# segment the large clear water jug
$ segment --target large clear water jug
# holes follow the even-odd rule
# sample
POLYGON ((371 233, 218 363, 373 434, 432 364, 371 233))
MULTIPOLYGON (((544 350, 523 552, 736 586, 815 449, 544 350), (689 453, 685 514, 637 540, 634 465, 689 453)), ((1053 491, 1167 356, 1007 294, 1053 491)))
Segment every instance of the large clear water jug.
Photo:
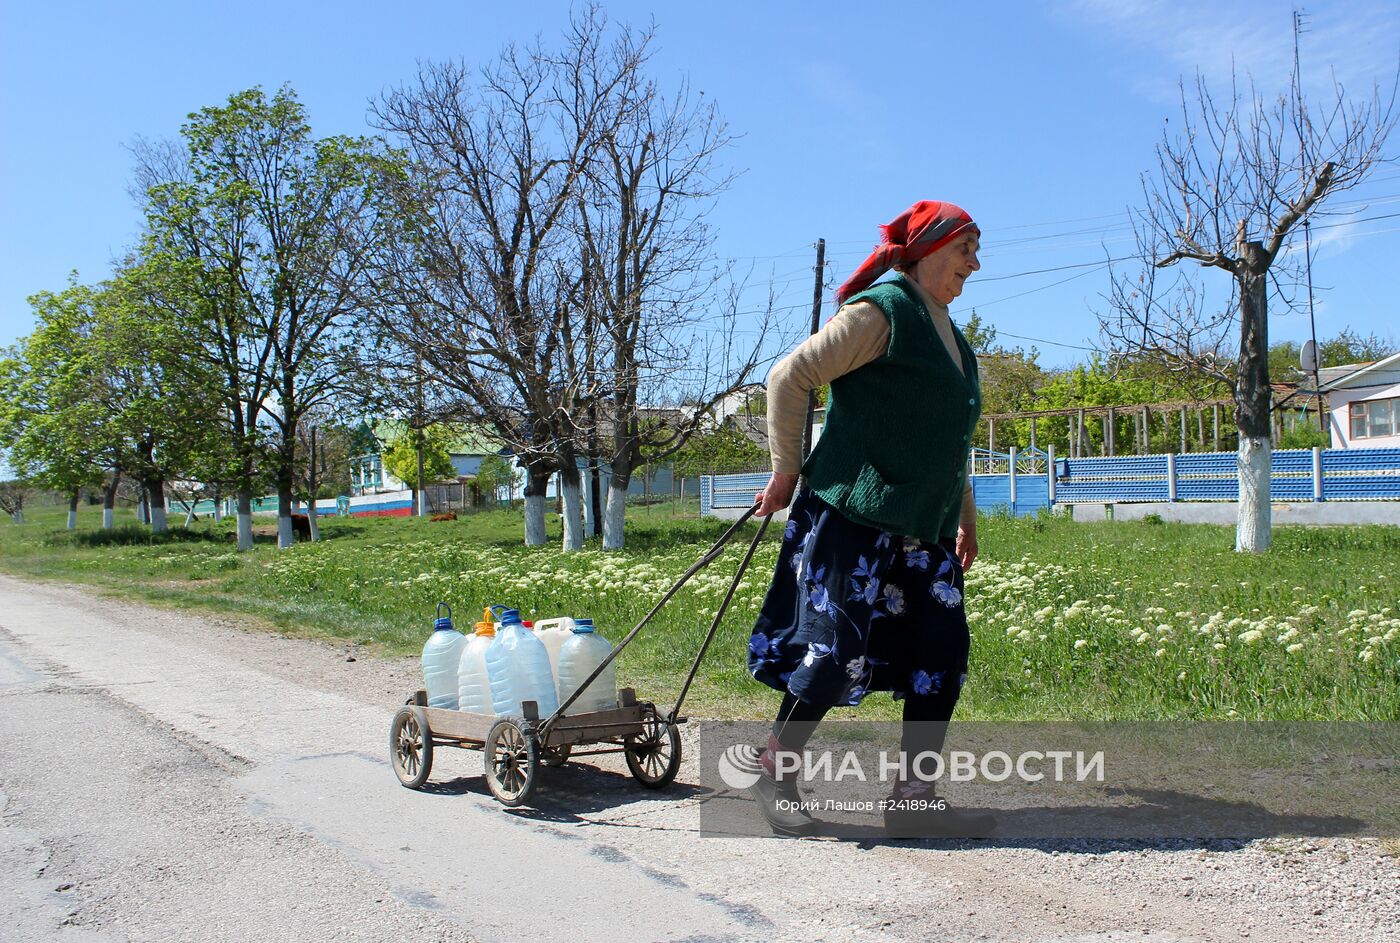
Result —
POLYGON ((485 660, 485 654, 496 634, 496 628, 490 610, 486 609, 483 620, 477 623, 474 634, 468 638, 460 658, 458 672, 458 710, 490 715, 495 713, 490 691, 489 677, 485 660))
MULTIPOLYGON (((562 647, 559 662, 559 695, 561 704, 571 696, 612 651, 612 645, 595 631, 591 618, 576 621, 572 636, 562 647)), ((566 713, 570 715, 613 708, 618 703, 614 662, 609 664, 569 707, 566 713)))
POLYGON ((427 693, 429 708, 456 709, 458 700, 458 670, 462 649, 466 644, 466 638, 454 628, 451 617, 451 608, 445 603, 439 603, 434 631, 425 644, 422 657, 424 682, 427 693), (442 615, 444 608, 448 611, 446 617, 442 615))
POLYGON ((534 626, 535 633, 544 644, 550 660, 551 671, 557 688, 558 684, 558 674, 559 654, 565 642, 572 637, 575 624, 574 619, 567 617, 562 617, 537 621, 534 626))
POLYGON ((540 718, 554 714, 558 706, 557 694, 550 671, 548 655, 543 642, 522 624, 517 610, 507 609, 500 616, 501 626, 485 655, 494 712, 498 715, 522 713, 522 701, 531 700, 537 702, 540 718))

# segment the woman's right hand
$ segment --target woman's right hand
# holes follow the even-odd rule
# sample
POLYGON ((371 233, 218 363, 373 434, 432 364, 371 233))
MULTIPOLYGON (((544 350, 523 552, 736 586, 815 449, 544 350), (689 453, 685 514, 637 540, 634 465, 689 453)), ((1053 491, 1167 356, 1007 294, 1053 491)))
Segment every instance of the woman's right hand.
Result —
POLYGON ((799 477, 798 473, 782 473, 774 472, 765 488, 755 495, 755 503, 759 505, 756 515, 765 517, 788 507, 791 502, 799 477))

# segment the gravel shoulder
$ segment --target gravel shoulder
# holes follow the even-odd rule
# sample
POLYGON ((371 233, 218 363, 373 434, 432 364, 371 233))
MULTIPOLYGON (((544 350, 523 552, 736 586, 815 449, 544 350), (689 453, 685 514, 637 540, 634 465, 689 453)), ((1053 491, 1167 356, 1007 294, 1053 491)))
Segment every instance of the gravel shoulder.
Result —
MULTIPOLYGON (((1393 843, 1340 839, 1131 846, 1125 843, 855 842, 698 838, 696 790, 643 796, 610 763, 573 764, 558 773, 571 798, 524 815, 506 813, 485 794, 478 755, 443 750, 437 795, 400 790, 381 756, 391 711, 419 684, 417 660, 379 657, 366 647, 285 636, 249 620, 172 611, 97 595, 87 588, 0 580, 0 674, 0 918, 32 939, 513 939, 526 930, 532 938, 618 938, 966 940, 1400 940, 1400 862, 1393 843), (589 922, 590 906, 580 896, 575 927, 521 887, 593 880, 605 913, 659 907, 632 932, 589 922), (519 893, 534 912, 498 914, 519 893)), ((691 749, 680 783, 698 782, 691 749)))

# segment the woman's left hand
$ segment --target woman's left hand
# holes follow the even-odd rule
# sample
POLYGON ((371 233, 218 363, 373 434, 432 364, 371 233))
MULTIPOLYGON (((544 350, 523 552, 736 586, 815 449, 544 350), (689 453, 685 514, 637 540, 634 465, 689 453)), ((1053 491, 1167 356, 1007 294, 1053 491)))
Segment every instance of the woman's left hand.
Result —
POLYGON ((971 530, 960 527, 956 538, 955 553, 964 572, 970 569, 978 554, 978 544, 975 530, 971 530))

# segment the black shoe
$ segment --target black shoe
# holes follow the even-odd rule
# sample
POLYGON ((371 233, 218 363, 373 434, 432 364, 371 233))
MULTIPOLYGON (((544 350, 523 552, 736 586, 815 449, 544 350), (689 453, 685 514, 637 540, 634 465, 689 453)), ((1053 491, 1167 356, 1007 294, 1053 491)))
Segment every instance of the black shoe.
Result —
POLYGON ((939 809, 939 800, 930 798, 926 804, 921 803, 912 808, 904 806, 887 807, 884 812, 885 836, 892 838, 981 838, 990 836, 996 830, 996 818, 991 813, 961 810, 953 808, 944 802, 939 809))
POLYGON ((775 781, 764 772, 748 791, 755 800, 761 814, 775 833, 790 836, 801 836, 813 834, 820 825, 802 806, 802 801, 794 781, 775 781))

